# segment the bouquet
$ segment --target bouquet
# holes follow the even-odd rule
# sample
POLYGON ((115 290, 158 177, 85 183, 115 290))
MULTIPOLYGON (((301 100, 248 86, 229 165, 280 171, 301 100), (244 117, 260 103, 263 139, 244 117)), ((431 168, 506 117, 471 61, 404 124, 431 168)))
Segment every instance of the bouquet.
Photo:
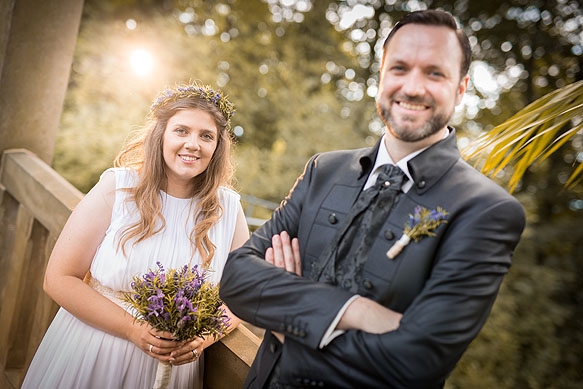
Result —
MULTIPOLYGON (((222 336, 228 327, 229 318, 221 307, 222 303, 219 297, 219 287, 206 281, 207 271, 198 272, 197 264, 190 269, 186 264, 183 268, 165 270, 160 262, 157 263, 158 268, 147 273, 140 277, 134 276, 131 285, 133 292, 124 293, 122 300, 130 305, 135 311, 135 319, 146 322, 157 330, 171 332, 177 341, 182 341, 210 335, 216 338, 222 336)), ((160 362, 158 366, 154 388, 167 388, 170 381, 172 365, 160 362)))

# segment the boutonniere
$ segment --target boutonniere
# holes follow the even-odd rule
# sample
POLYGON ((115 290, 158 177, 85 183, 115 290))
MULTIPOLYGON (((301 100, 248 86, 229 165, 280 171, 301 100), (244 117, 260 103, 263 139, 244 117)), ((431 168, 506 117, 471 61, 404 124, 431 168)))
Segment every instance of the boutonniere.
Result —
POLYGON ((446 217, 448 214, 445 210, 440 207, 434 210, 429 210, 421 206, 416 206, 413 215, 410 214, 408 220, 405 224, 403 234, 399 240, 394 243, 392 247, 388 250, 386 254, 389 259, 393 259, 401 252, 403 248, 409 244, 411 240, 416 242, 426 236, 433 236, 437 235, 433 231, 441 224, 447 222, 446 217))

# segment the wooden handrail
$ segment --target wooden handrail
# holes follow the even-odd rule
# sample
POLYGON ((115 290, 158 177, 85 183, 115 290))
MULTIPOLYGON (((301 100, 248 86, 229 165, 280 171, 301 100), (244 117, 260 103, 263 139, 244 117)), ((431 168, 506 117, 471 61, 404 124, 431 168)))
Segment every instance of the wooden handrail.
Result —
MULTIPOLYGON (((0 170, 0 388, 15 388, 19 387, 32 358, 58 307, 42 290, 42 280, 50 252, 72 210, 84 195, 34 154, 24 149, 4 150, 0 170)), ((261 334, 242 325, 207 350, 205 368, 205 388, 240 387, 256 354, 261 334)))

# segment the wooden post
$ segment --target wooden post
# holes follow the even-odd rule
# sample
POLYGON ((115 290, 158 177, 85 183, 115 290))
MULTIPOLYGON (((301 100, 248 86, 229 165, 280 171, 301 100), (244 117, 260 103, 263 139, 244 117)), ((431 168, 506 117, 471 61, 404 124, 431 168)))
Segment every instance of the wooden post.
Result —
POLYGON ((33 152, 49 165, 52 161, 56 136, 59 125, 83 8, 83 0, 40 1, 36 0, 9 0, 0 2, 0 152, 10 148, 25 148, 33 152))

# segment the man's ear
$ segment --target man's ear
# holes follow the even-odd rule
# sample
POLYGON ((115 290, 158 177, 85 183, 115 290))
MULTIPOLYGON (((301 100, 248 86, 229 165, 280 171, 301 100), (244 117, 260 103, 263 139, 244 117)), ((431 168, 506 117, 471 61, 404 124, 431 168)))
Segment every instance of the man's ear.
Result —
POLYGON ((463 96, 465 93, 467 89, 469 82, 469 75, 465 75, 460 81, 458 88, 456 99, 456 105, 458 105, 461 103, 463 96))

